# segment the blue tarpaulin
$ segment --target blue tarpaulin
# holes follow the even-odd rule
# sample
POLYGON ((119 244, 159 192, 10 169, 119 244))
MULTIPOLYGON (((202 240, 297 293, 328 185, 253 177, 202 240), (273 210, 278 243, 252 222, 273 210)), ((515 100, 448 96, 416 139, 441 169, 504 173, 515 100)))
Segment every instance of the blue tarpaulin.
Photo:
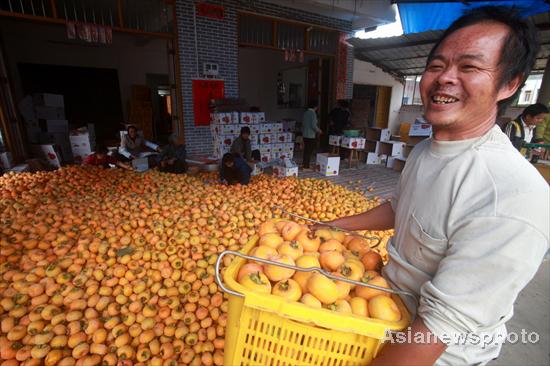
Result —
POLYGON ((417 33, 433 30, 440 30, 448 28, 452 22, 458 18, 467 10, 478 7, 490 5, 495 6, 510 6, 518 8, 519 12, 522 17, 526 17, 545 12, 550 10, 550 4, 543 0, 530 0, 502 1, 496 0, 494 1, 473 1, 465 3, 461 2, 408 2, 398 3, 399 10, 404 34, 417 33))

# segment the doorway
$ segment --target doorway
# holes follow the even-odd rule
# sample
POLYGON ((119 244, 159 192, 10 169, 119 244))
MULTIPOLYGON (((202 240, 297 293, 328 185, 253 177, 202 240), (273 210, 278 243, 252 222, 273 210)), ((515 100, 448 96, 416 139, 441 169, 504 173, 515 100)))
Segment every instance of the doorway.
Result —
POLYGON ((384 128, 388 127, 391 96, 392 87, 369 85, 354 84, 353 91, 352 112, 353 126, 359 128, 364 129, 368 127, 377 127, 384 128))

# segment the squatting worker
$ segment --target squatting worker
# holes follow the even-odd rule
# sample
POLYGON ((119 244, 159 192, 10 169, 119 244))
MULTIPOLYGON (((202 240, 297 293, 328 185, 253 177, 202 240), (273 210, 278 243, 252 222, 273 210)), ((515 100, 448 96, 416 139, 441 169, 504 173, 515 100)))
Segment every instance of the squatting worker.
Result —
POLYGON ((387 345, 371 365, 464 365, 485 364, 498 356, 506 333, 505 323, 512 317, 514 303, 519 293, 534 276, 548 248, 549 230, 549 186, 530 163, 519 154, 507 137, 495 123, 497 116, 517 94, 533 66, 537 52, 535 28, 508 8, 484 7, 472 10, 454 22, 431 51, 420 85, 425 117, 433 126, 433 137, 417 145, 408 158, 392 200, 365 213, 333 221, 336 226, 352 230, 381 230, 395 227, 395 235, 388 245, 389 262, 383 273, 393 287, 412 292, 418 296, 419 306, 402 295, 409 310, 418 316, 411 327, 411 343, 387 345), (469 340, 462 346, 455 337, 469 335, 469 340), (432 338, 432 343, 419 344, 420 333, 424 339, 432 338), (492 337, 496 342, 484 342, 492 337))

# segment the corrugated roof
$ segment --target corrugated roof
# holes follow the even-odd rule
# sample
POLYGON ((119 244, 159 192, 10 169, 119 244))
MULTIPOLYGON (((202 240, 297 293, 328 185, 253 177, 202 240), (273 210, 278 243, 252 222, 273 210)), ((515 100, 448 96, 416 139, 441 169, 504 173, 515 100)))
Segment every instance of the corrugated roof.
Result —
MULTIPOLYGON (((351 38, 347 41, 354 46, 354 50, 355 58, 369 62, 379 67, 383 70, 397 77, 403 77, 409 75, 417 75, 423 72, 427 57, 431 49, 443 31, 430 31, 428 32, 418 33, 386 38, 368 39, 351 38)), ((550 56, 550 11, 536 15, 531 18, 539 29, 540 41, 541 45, 533 71, 542 73, 546 66, 547 61, 550 56)))

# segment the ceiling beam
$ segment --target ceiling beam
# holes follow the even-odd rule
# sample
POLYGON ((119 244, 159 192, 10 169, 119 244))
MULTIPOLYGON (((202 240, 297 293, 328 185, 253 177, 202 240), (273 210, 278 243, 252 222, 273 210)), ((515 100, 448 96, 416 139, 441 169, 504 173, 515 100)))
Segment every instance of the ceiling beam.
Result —
POLYGON ((377 51, 389 49, 395 49, 402 48, 411 47, 430 44, 434 44, 437 40, 420 40, 422 41, 417 41, 407 42, 392 44, 386 44, 378 46, 364 47, 365 48, 358 47, 359 50, 365 52, 373 51, 377 51))

